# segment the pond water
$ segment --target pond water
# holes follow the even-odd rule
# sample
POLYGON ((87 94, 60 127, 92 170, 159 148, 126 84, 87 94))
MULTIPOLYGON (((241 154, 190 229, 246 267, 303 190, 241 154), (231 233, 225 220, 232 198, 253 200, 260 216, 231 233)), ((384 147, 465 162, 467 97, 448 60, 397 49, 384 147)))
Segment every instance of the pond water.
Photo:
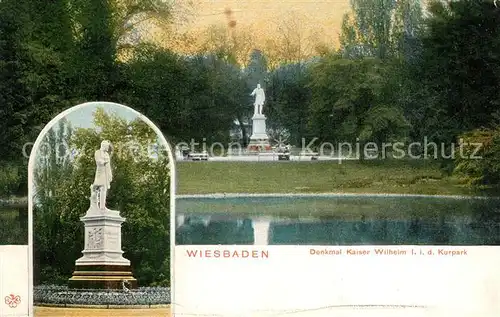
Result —
POLYGON ((28 245, 28 211, 27 207, 12 207, 2 206, 0 209, 0 245, 28 245))
POLYGON ((292 196, 270 197, 247 197, 213 198, 179 197, 176 201, 176 244, 214 245, 221 244, 318 245, 500 245, 500 198, 469 198, 422 196, 362 196, 358 195, 346 196, 338 196, 296 197, 292 196))

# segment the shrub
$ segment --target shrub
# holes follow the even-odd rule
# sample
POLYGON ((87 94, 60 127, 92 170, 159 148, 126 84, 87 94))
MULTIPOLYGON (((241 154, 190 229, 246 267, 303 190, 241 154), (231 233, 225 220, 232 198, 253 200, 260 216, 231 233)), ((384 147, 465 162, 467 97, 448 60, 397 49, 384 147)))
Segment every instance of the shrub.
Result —
POLYGON ((0 197, 8 197, 14 194, 18 190, 21 179, 21 174, 20 167, 14 164, 10 163, 3 163, 0 167, 0 197))
POLYGON ((471 186, 496 186, 500 185, 500 128, 494 129, 481 129, 468 132, 461 135, 459 143, 455 150, 455 162, 454 175, 462 179, 462 181, 471 186))

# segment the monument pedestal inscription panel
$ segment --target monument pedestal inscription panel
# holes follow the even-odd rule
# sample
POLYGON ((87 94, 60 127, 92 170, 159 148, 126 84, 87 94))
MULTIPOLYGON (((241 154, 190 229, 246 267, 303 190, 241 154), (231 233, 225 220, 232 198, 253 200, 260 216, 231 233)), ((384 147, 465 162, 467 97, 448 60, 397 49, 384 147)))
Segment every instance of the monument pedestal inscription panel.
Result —
POLYGON ((82 252, 83 256, 76 261, 76 268, 69 282, 70 288, 108 288, 115 289, 122 288, 122 284, 125 280, 128 288, 137 288, 137 281, 133 276, 131 270, 130 261, 124 258, 121 248, 121 224, 126 220, 121 217, 117 211, 107 209, 103 212, 97 212, 90 210, 87 215, 81 218, 85 225, 85 247, 82 252))
POLYGON ((248 150, 252 152, 266 152, 271 151, 271 147, 269 142, 269 138, 266 132, 266 117, 261 114, 256 114, 252 117, 253 123, 253 129, 252 127, 253 132, 250 138, 250 141, 248 146, 248 150))

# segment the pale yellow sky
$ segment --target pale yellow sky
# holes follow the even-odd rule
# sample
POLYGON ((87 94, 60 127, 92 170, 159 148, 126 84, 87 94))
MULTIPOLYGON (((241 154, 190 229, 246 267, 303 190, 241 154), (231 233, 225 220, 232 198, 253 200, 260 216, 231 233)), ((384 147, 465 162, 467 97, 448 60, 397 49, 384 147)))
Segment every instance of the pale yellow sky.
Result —
POLYGON ((192 22, 192 27, 197 28, 205 28, 211 24, 226 23, 227 19, 224 11, 228 8, 233 11, 233 17, 241 27, 252 25, 257 25, 265 28, 270 27, 278 21, 284 18, 291 13, 298 13, 305 16, 312 23, 316 23, 327 26, 338 27, 337 23, 345 12, 349 9, 349 0, 343 0, 244 0, 193 0, 193 7, 196 20, 192 22))
POLYGON ((271 45, 282 50, 284 40, 289 38, 291 42, 300 43, 301 49, 309 55, 319 43, 331 47, 337 45, 343 14, 349 11, 349 0, 192 0, 182 0, 177 3, 187 20, 182 23, 175 23, 177 35, 174 39, 171 35, 160 34, 161 41, 180 52, 191 52, 199 48, 208 39, 207 30, 214 26, 218 26, 229 33, 228 24, 233 21, 232 33, 246 43, 245 48, 241 48, 243 56, 246 52, 247 47, 268 50, 271 45), (232 13, 227 14, 228 8, 232 13))

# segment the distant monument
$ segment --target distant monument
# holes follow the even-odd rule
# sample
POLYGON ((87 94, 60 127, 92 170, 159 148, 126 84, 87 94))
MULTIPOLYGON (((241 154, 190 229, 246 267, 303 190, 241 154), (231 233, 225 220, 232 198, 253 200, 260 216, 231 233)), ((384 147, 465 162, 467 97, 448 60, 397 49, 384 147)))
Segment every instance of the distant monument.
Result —
POLYGON ((121 248, 121 226, 125 219, 116 211, 106 208, 106 197, 112 180, 111 157, 112 147, 109 141, 103 140, 99 150, 95 151, 96 172, 93 184, 91 185, 90 206, 85 216, 80 219, 85 224, 85 231, 83 256, 76 260, 76 268, 68 283, 71 288, 88 289, 122 289, 125 284, 130 288, 137 288, 137 282, 131 273, 130 261, 124 258, 121 248))
POLYGON ((262 111, 265 100, 265 95, 264 91, 261 87, 260 84, 258 84, 251 94, 251 96, 255 96, 254 109, 254 115, 262 115, 262 111))
POLYGON ((266 130, 266 118, 262 113, 265 100, 265 93, 260 84, 259 83, 250 95, 255 96, 254 107, 254 114, 252 118, 253 123, 252 126, 252 133, 249 144, 247 148, 248 152, 270 152, 271 148, 266 130))

